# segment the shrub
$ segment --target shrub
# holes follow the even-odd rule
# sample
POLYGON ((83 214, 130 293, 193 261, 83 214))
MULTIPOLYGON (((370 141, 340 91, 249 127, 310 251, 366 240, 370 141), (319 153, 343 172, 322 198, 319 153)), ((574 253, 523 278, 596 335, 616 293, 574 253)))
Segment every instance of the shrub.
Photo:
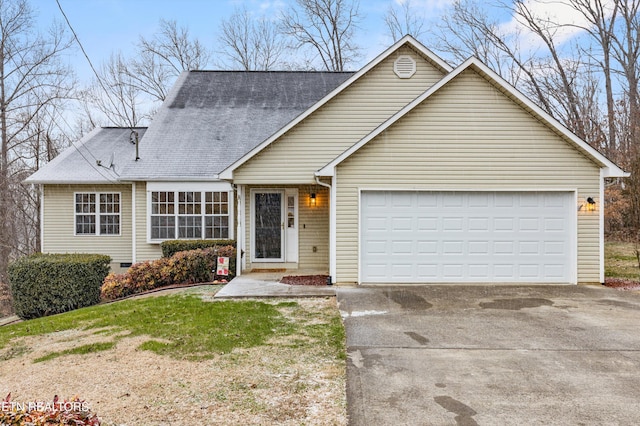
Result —
POLYGON ((217 263, 217 256, 230 257, 230 274, 228 279, 234 278, 235 264, 235 256, 236 250, 232 245, 221 247, 215 247, 178 252, 169 258, 161 258, 156 260, 136 263, 125 274, 109 274, 105 279, 101 291, 102 300, 112 300, 173 284, 189 284, 209 282, 217 263))
POLYGON ((36 254, 19 259, 9 265, 8 271, 15 314, 24 319, 30 319, 64 312, 99 303, 101 286, 109 271, 110 256, 91 254, 36 254))
POLYGON ((161 243, 161 248, 163 257, 168 258, 179 252, 214 247, 231 246, 236 247, 236 240, 169 240, 161 243))
POLYGON ((135 288, 128 273, 117 274, 112 272, 105 279, 101 289, 101 299, 106 300, 113 300, 119 298, 128 296, 135 293, 135 288))

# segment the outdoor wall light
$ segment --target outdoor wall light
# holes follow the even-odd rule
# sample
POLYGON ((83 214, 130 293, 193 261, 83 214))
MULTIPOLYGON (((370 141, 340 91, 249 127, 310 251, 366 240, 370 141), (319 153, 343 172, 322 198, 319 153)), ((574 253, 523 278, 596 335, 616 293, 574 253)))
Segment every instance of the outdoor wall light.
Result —
POLYGON ((585 211, 592 212, 596 210, 596 201, 592 198, 594 197, 587 197, 584 203, 581 204, 578 208, 579 211, 583 209, 583 207, 585 211))
POLYGON ((315 192, 311 192, 310 195, 310 205, 312 206, 316 206, 317 198, 316 199, 316 194, 315 192))

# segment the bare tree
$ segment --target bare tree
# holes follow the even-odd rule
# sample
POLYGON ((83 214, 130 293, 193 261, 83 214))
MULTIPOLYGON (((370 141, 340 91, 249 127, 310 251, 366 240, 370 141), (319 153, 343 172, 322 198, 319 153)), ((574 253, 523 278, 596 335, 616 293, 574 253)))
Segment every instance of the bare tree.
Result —
POLYGON ((436 28, 434 36, 436 41, 435 45, 454 62, 462 62, 472 55, 490 67, 513 85, 518 85, 523 78, 527 78, 529 60, 522 56, 518 40, 518 34, 510 34, 502 28, 497 19, 489 16, 487 9, 478 2, 473 0, 458 0, 453 3, 449 14, 443 16, 436 28))
POLYGON ((169 90, 178 75, 183 71, 204 69, 208 65, 211 55, 209 51, 198 39, 192 38, 187 27, 178 27, 176 21, 160 20, 159 29, 151 39, 141 36, 137 46, 137 54, 127 64, 126 69, 136 88, 150 96, 153 100, 164 101, 169 90))
POLYGON ((18 184, 31 174, 40 169, 41 166, 50 161, 70 142, 66 132, 60 130, 59 121, 67 121, 61 114, 64 106, 59 102, 54 102, 41 109, 33 116, 24 132, 25 139, 17 151, 21 162, 16 168, 16 181, 12 190, 15 208, 12 221, 15 225, 15 249, 18 256, 32 253, 40 250, 40 192, 36 186, 18 184))
POLYGON ((161 20, 159 30, 149 39, 141 36, 135 53, 131 58, 126 58, 121 52, 113 53, 107 62, 103 64, 91 86, 82 93, 84 104, 84 117, 80 124, 81 129, 91 128, 105 121, 112 125, 134 127, 143 124, 150 120, 159 104, 164 101, 177 76, 184 71, 205 68, 210 58, 210 53, 199 40, 191 38, 187 27, 178 28, 176 22, 161 20), (93 109, 99 111, 98 116, 93 109))
POLYGON ((222 47, 221 55, 229 60, 232 68, 238 67, 243 70, 260 70, 264 71, 271 70, 278 66, 286 49, 286 45, 276 23, 263 17, 255 18, 244 8, 235 11, 228 20, 222 20, 220 26, 219 42, 222 47))
POLYGON ((391 4, 388 8, 384 18, 388 33, 395 43, 407 34, 411 35, 418 40, 425 32, 423 28, 426 18, 423 14, 418 12, 412 5, 410 0, 406 0, 400 4, 391 4))
MULTIPOLYGON (((592 102, 593 72, 586 64, 597 62, 592 58, 587 60, 583 48, 577 49, 560 48, 558 32, 567 25, 546 16, 541 16, 534 11, 530 2, 523 0, 517 0, 511 3, 499 3, 501 8, 509 10, 519 23, 519 29, 514 33, 509 33, 502 25, 490 19, 479 3, 473 0, 459 0, 454 3, 450 17, 445 18, 440 38, 449 53, 454 53, 458 60, 465 54, 472 54, 478 56, 506 79, 526 93, 547 112, 556 117, 580 137, 595 145, 602 145, 601 134, 590 131, 590 123, 601 122, 597 116, 584 117, 583 111, 588 111, 581 102, 592 102), (518 44, 525 37, 537 45, 536 49, 524 49, 518 44)), ((602 74, 598 73, 597 81, 602 74)))
POLYGON ((16 212, 22 208, 23 199, 19 198, 19 186, 29 160, 25 146, 34 135, 30 133, 34 128, 33 124, 45 111, 59 100, 69 97, 73 84, 69 78, 72 74, 60 61, 60 54, 71 46, 70 40, 66 37, 62 28, 54 26, 46 36, 35 33, 33 12, 26 0, 0 0, 0 207, 0 282, 6 283, 6 269, 9 261, 21 251, 20 226, 16 218, 16 212))
MULTIPOLYGON (((625 96, 628 107, 629 123, 628 130, 621 135, 623 146, 637 158, 640 159, 640 90, 639 86, 640 82, 640 0, 616 0, 619 10, 619 27, 612 41, 614 57, 621 67, 621 74, 624 78, 625 83, 625 96)), ((640 194, 640 185, 638 189, 640 194)), ((638 230, 640 228, 640 220, 638 230)))
POLYGON ((612 45, 614 41, 614 29, 619 7, 619 2, 608 3, 601 0, 569 0, 566 4, 581 14, 588 24, 579 27, 590 35, 592 39, 596 41, 595 52, 590 48, 582 49, 585 55, 598 65, 605 85, 606 111, 607 122, 604 128, 608 130, 604 146, 599 146, 605 153, 613 158, 616 154, 617 144, 615 108, 615 100, 613 88, 612 49, 612 45))
POLYGON ((111 54, 109 61, 102 65, 91 87, 82 94, 83 98, 100 111, 110 124, 115 126, 136 127, 144 120, 151 118, 142 111, 142 93, 128 68, 128 63, 121 53, 111 54))
POLYGON ((291 48, 296 49, 308 47, 319 57, 324 69, 331 71, 342 71, 360 58, 360 49, 356 44, 354 38, 354 32, 361 19, 358 1, 340 0, 296 0, 295 5, 281 15, 281 31, 292 39, 291 48))

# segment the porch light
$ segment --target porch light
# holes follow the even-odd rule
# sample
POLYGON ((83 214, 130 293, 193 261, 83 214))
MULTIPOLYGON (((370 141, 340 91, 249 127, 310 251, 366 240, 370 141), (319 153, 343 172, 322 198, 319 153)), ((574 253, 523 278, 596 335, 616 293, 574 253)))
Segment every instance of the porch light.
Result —
POLYGON ((310 205, 312 206, 316 206, 316 201, 317 201, 316 197, 316 193, 315 192, 311 192, 310 195, 310 205))
POLYGON ((591 212, 596 211, 596 201, 592 198, 594 197, 587 197, 585 201, 581 204, 579 205, 578 210, 579 211, 584 209, 584 211, 591 212))

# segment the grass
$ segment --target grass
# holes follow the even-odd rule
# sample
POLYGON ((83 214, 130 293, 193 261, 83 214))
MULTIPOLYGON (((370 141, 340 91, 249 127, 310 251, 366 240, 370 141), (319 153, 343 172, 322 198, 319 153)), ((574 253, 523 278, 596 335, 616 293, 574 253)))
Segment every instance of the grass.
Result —
POLYGON ((615 278, 640 280, 640 270, 638 266, 638 262, 636 256, 634 244, 625 242, 610 241, 605 243, 605 276, 608 278, 615 278))
POLYGON ((57 358, 61 356, 73 354, 84 354, 93 353, 97 352, 104 351, 111 349, 115 346, 116 342, 108 342, 94 343, 80 346, 70 349, 58 352, 51 352, 44 356, 34 359, 34 363, 42 362, 57 358))
POLYGON ((267 303, 256 301, 224 301, 208 302, 195 295, 173 295, 129 300, 86 308, 62 314, 22 322, 0 328, 0 349, 5 348, 14 339, 25 336, 33 336, 73 329, 88 330, 104 337, 111 337, 111 341, 80 346, 60 352, 52 352, 34 360, 40 362, 67 355, 91 353, 110 349, 121 339, 134 336, 149 336, 149 340, 138 348, 179 359, 196 360, 209 359, 219 354, 229 353, 235 348, 248 348, 266 344, 269 339, 297 335, 307 344, 321 345, 340 359, 344 359, 344 331, 338 315, 327 321, 309 324, 313 319, 294 321, 281 313, 290 310, 303 310, 296 302, 267 303))

